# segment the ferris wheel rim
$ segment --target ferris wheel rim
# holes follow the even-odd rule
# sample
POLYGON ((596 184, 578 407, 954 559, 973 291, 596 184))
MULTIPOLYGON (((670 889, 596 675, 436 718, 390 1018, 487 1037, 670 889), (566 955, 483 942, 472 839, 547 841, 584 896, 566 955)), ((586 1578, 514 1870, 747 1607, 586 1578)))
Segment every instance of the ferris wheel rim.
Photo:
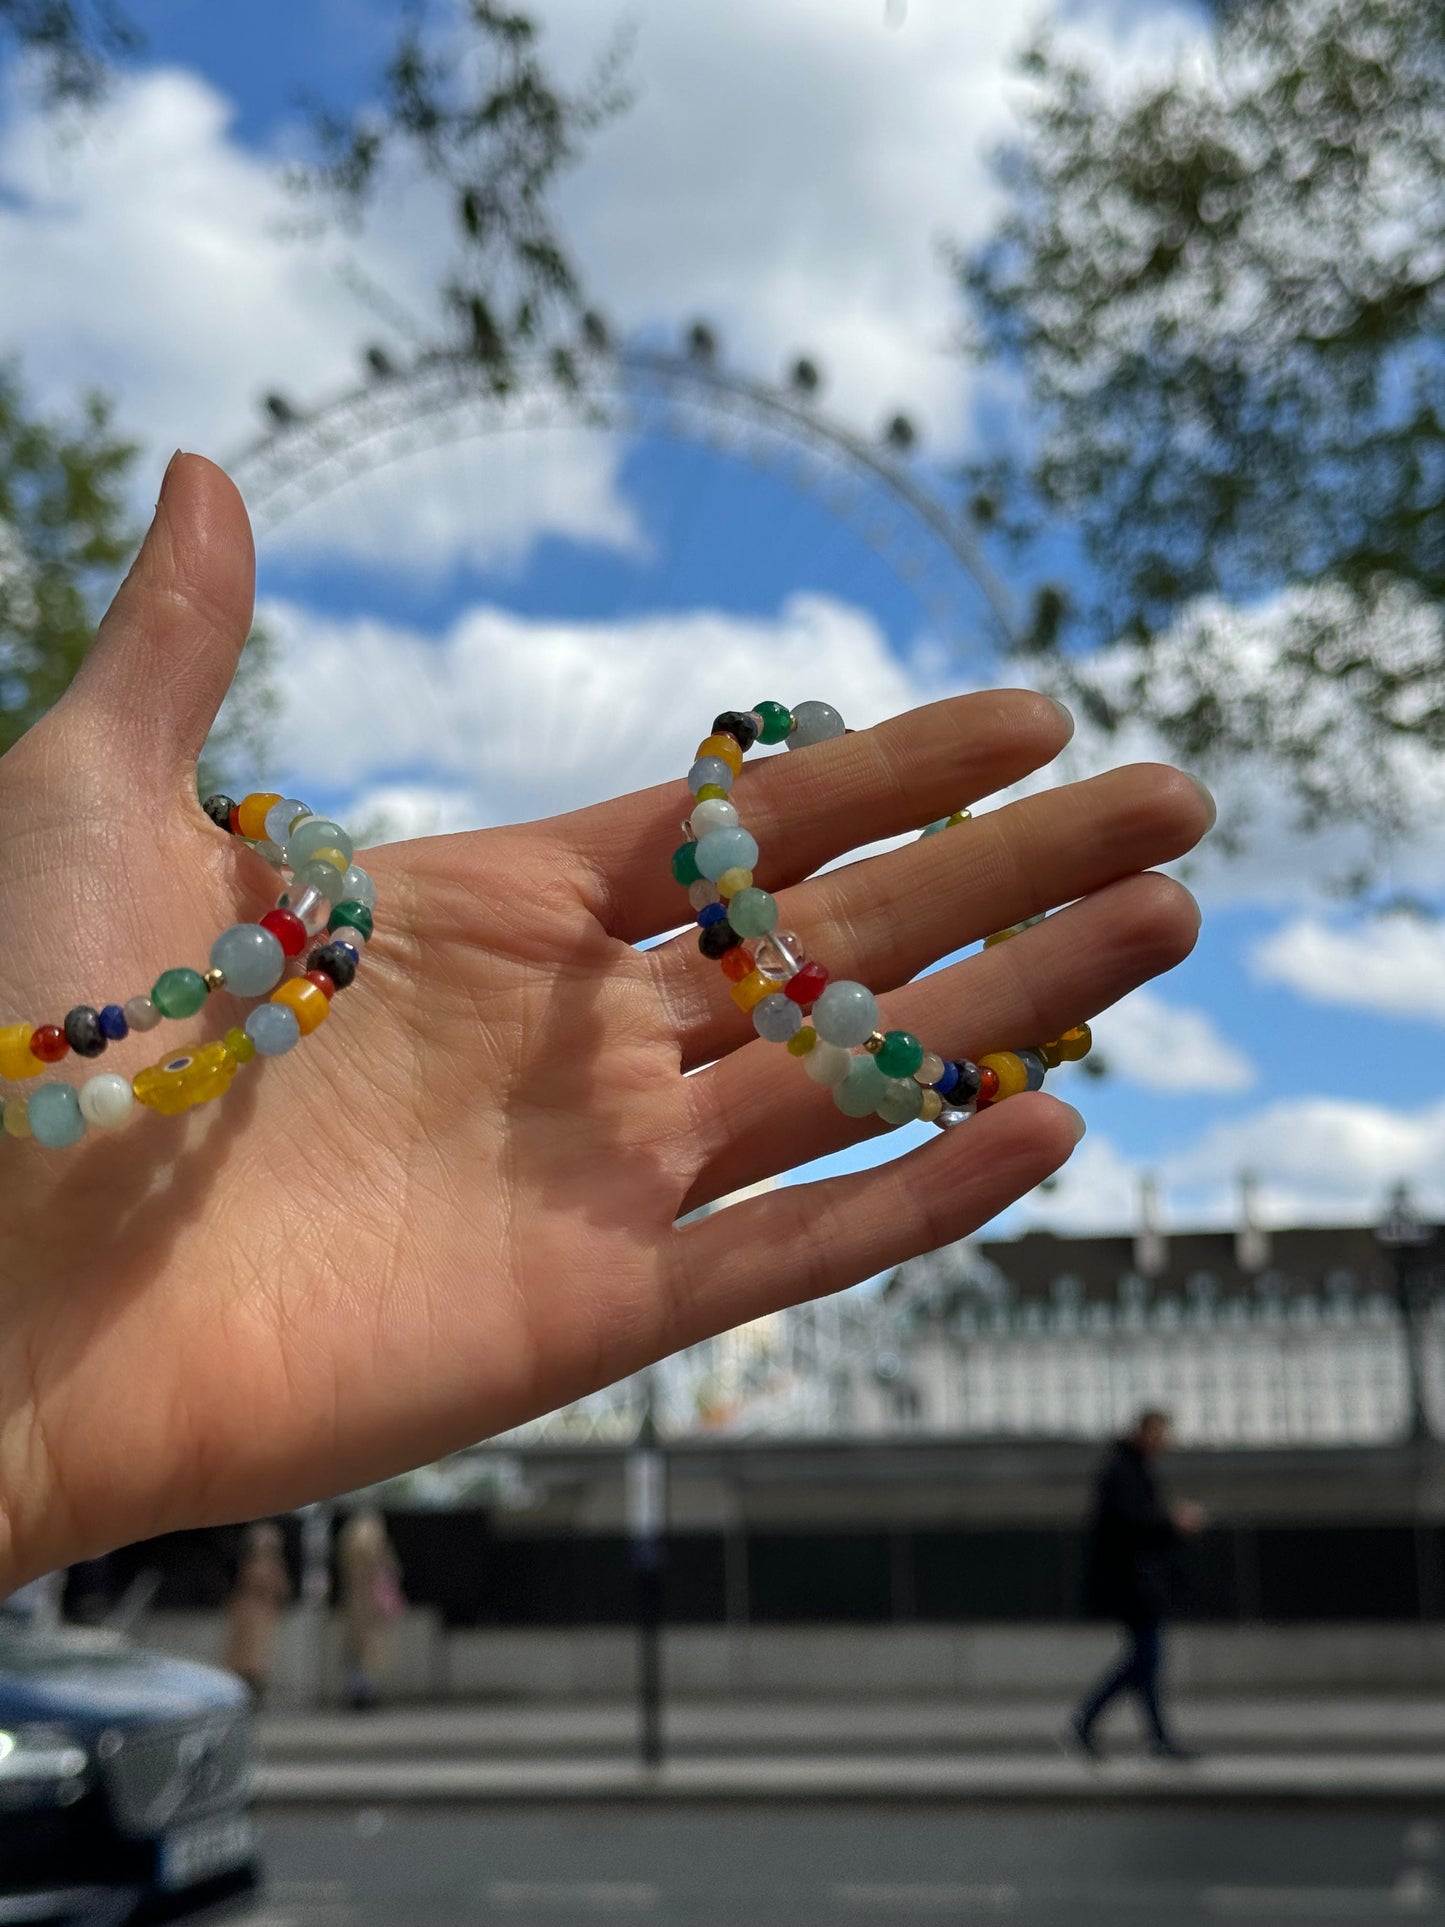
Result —
MULTIPOLYGON (((577 388, 563 388, 543 354, 519 363, 519 381, 503 395, 477 381, 478 363, 460 349, 432 348, 370 380, 360 379, 302 411, 268 397, 279 416, 270 428, 236 451, 228 465, 260 529, 271 528, 362 475, 375 473, 408 454, 495 436, 506 430, 571 427, 586 432, 620 428, 623 421, 586 419, 585 407, 629 409, 660 395, 699 407, 714 420, 750 423, 880 490, 977 589, 1006 653, 1016 650, 1020 631, 1012 595, 987 560, 974 533, 923 481, 881 447, 829 417, 815 403, 701 357, 632 345, 588 352, 577 388), (550 420, 503 421, 501 412, 525 402, 555 410, 550 420), (442 423, 443 412, 454 401, 471 406, 474 419, 442 423), (289 490, 303 499, 274 508, 289 490), (399 415, 397 406, 410 398, 413 407, 399 415)), ((651 431, 702 444, 707 438, 649 424, 651 431)))

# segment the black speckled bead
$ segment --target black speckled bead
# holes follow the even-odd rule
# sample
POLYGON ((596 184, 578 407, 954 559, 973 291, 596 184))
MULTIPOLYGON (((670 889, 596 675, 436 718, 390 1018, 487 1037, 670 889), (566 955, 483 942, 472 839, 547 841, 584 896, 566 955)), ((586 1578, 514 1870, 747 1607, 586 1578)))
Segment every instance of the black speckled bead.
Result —
POLYGON ((225 831, 230 832, 232 814, 236 807, 234 800, 223 794, 219 793, 206 798, 202 806, 205 813, 212 822, 225 831))
POLYGON ((63 1024, 65 1038, 74 1054, 84 1058, 95 1058, 107 1049, 107 1039, 102 1028, 99 1011, 89 1006, 77 1006, 68 1013, 63 1024))
POLYGON ((346 944, 330 943, 317 949, 310 956, 307 967, 309 971, 320 970, 330 977, 340 991, 348 988, 354 981, 357 969, 353 951, 346 944))
POLYGON ((713 960, 718 960, 744 940, 726 921, 711 923, 701 931, 698 942, 700 953, 713 960))
POLYGON ((744 753, 750 750, 758 740, 758 727, 750 716, 742 712, 723 712, 714 721, 711 734, 725 733, 733 736, 744 753))
POLYGON ((954 1060, 954 1067, 958 1073, 958 1079, 948 1097, 948 1102, 954 1105, 960 1105, 977 1097, 981 1084, 981 1074, 977 1065, 968 1060, 954 1060))

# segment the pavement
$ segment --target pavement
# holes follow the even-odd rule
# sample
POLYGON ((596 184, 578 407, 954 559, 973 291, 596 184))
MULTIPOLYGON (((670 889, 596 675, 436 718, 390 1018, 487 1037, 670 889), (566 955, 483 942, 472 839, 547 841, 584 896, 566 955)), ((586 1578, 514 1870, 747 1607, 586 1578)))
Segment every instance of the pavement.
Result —
POLYGON ((1072 1756, 1059 1743, 1062 1708, 1046 1700, 691 1701, 670 1705, 665 1716, 666 1757, 661 1767, 645 1768, 636 1761, 636 1710, 628 1703, 436 1705, 388 1708, 361 1715, 335 1712, 267 1714, 261 1722, 260 1800, 271 1805, 640 1800, 672 1802, 880 1800, 1074 1803, 1445 1799, 1445 1698, 1350 1695, 1304 1698, 1213 1697, 1178 1703, 1176 1729, 1201 1757, 1187 1764, 1158 1763, 1142 1753, 1128 1712, 1103 1734, 1111 1756, 1100 1766, 1072 1756))

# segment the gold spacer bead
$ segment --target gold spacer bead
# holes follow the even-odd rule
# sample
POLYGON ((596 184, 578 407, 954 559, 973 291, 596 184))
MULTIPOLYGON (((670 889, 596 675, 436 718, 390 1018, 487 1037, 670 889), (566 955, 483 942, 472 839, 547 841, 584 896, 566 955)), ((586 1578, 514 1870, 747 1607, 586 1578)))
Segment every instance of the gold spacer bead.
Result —
POLYGON ((204 973, 204 980, 207 992, 212 994, 222 989, 225 984, 225 976, 223 971, 218 967, 213 966, 204 973))
POLYGON ((869 1053, 876 1056, 883 1048, 886 1041, 885 1033, 875 1030, 865 1042, 862 1048, 869 1053))

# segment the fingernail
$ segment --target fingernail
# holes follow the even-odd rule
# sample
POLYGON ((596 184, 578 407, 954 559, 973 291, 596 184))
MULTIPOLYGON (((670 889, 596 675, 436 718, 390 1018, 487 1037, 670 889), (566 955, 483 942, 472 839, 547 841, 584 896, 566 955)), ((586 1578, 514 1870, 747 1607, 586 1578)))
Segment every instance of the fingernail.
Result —
POLYGON ((1076 719, 1067 706, 1055 698, 1047 696, 1047 699, 1058 712, 1066 724, 1069 740, 1071 740, 1076 730, 1076 719))
POLYGON ((1074 1106, 1064 1103, 1061 1107, 1068 1113, 1074 1132, 1075 1145, 1082 1140, 1087 1130, 1087 1124, 1085 1118, 1074 1106))
POLYGON ((1212 829, 1217 821, 1218 809, 1216 800, 1212 792, 1203 781, 1187 772, 1205 801, 1209 814, 1209 828, 1212 829))
POLYGON ((158 506, 164 502, 176 464, 181 457, 182 451, 178 448, 173 454, 168 463, 162 479, 158 497, 158 506))

